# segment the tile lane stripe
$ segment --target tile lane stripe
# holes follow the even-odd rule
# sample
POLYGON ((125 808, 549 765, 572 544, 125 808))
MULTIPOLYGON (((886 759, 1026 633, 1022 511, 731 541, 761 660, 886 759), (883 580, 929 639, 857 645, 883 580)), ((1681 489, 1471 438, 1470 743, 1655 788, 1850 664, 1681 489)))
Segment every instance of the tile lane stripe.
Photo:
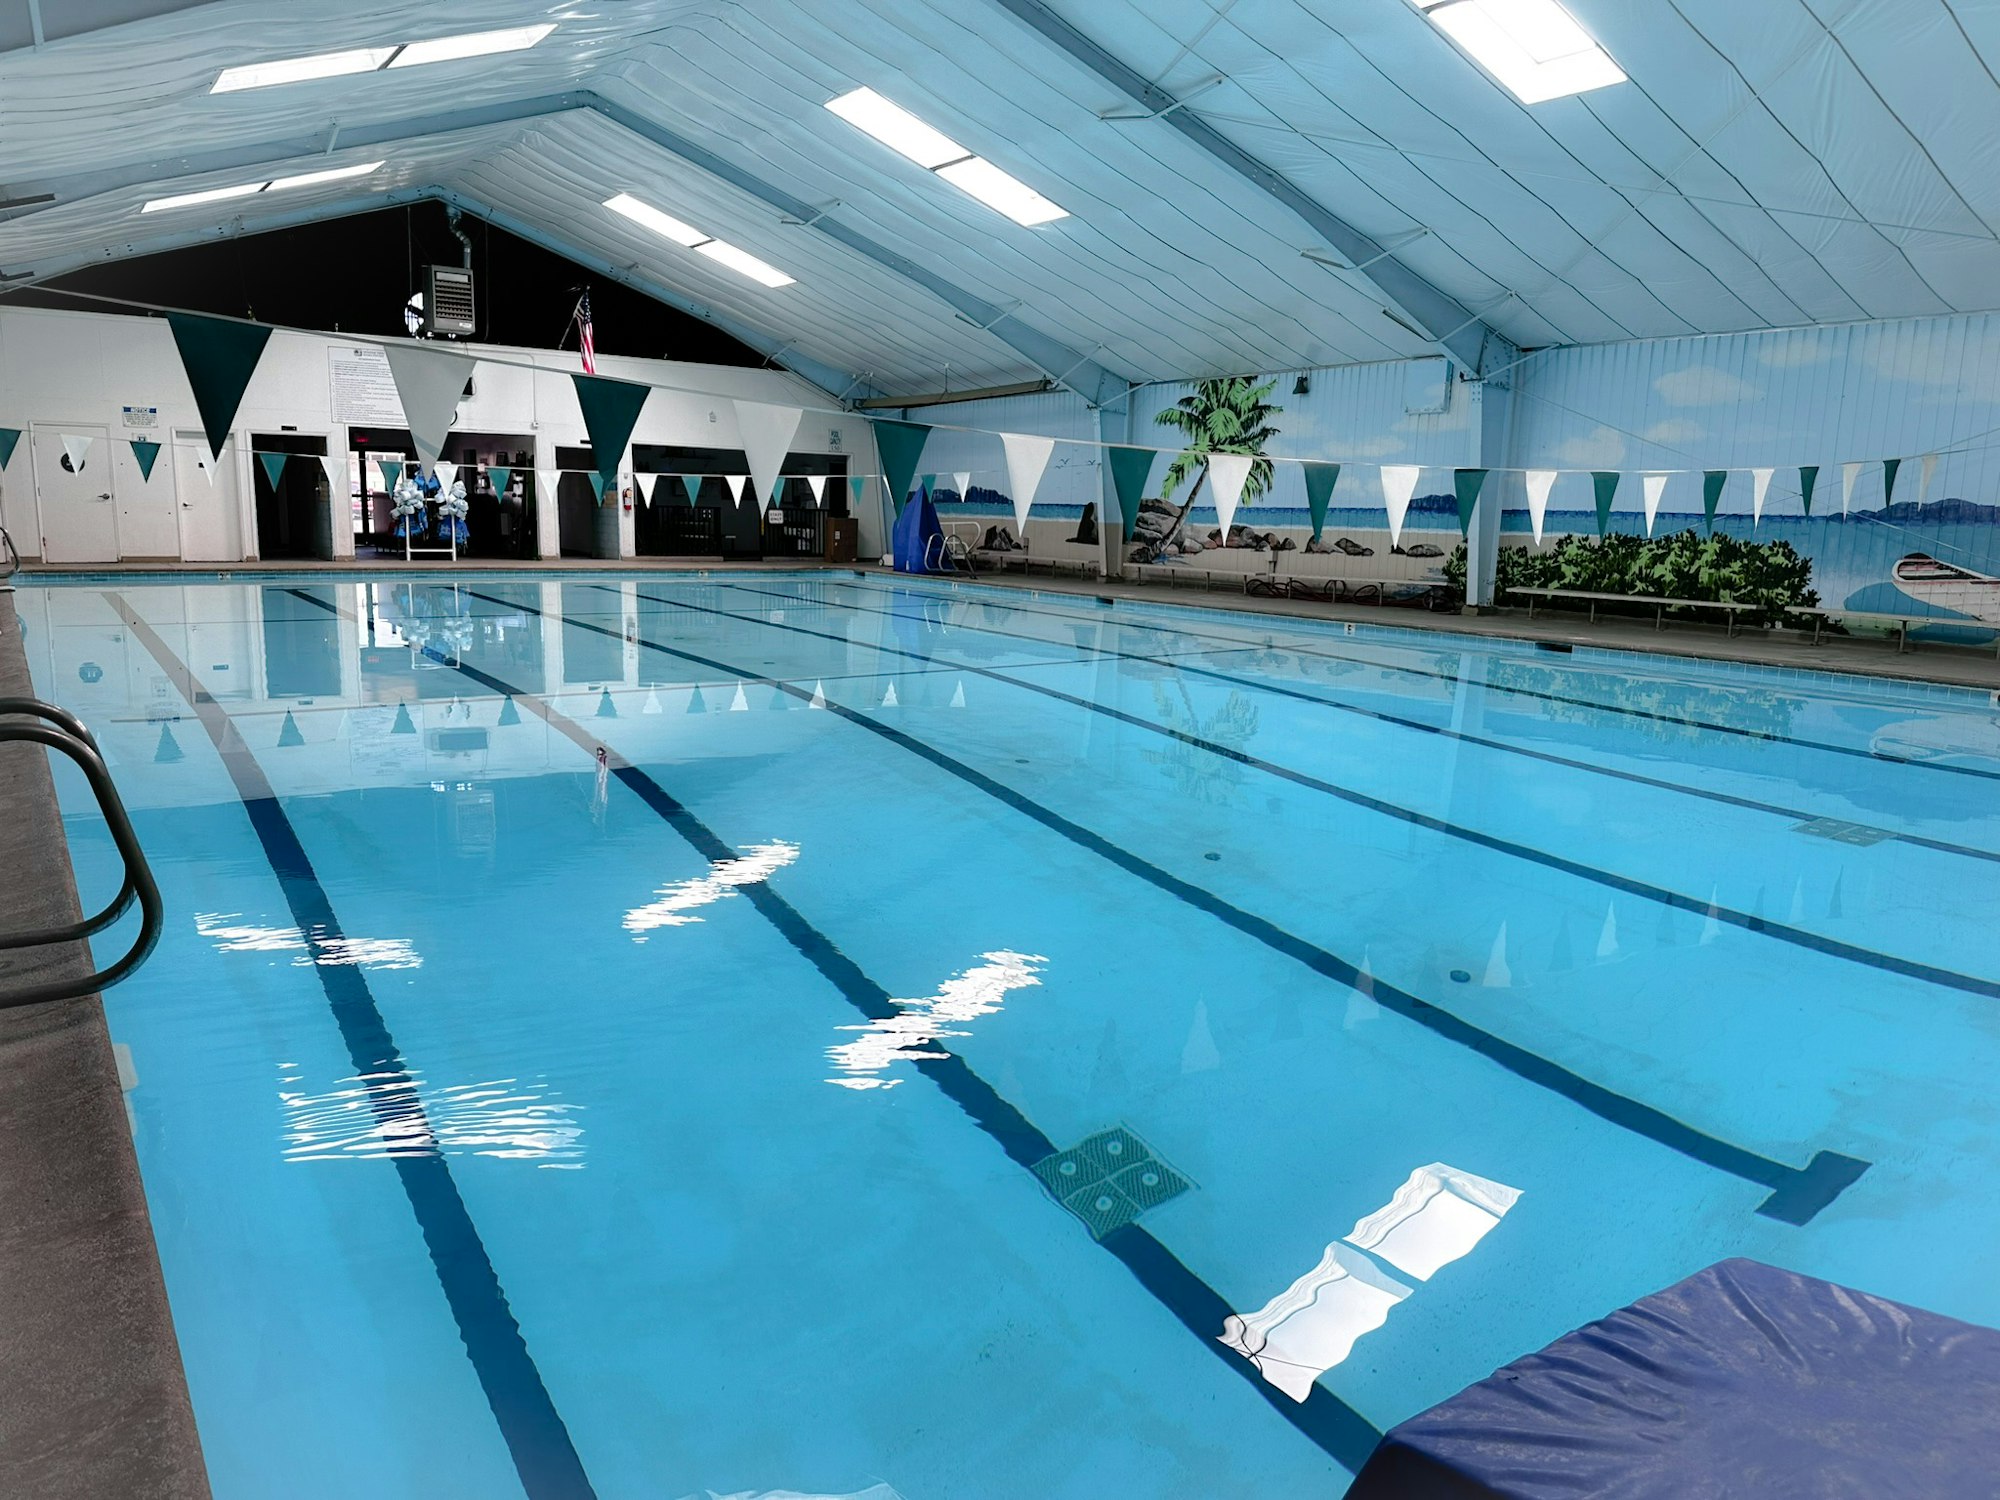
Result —
MULTIPOLYGON (((399 1155, 391 1158, 469 1357, 529 1500, 595 1500, 595 1491, 536 1366, 446 1159, 432 1150, 419 1156, 399 1155)), ((175 684, 198 718, 222 759, 300 931, 336 938, 342 934, 332 904, 273 788, 227 715, 189 668, 119 594, 107 591, 103 596, 175 684)), ((379 1119, 406 1131, 414 1117, 432 1139, 415 1084, 359 966, 313 965, 357 1076, 370 1081, 369 1100, 379 1119)))

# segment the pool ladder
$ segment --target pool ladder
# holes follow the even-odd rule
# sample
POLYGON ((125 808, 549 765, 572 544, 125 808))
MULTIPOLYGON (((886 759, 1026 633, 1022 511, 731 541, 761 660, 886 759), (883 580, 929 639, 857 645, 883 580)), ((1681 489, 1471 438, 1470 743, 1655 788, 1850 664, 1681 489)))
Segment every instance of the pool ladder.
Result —
POLYGON ((124 866, 123 884, 114 899, 95 915, 67 925, 16 934, 0 934, 0 952, 81 941, 113 924, 137 901, 141 915, 140 931, 126 954, 108 967, 76 978, 45 981, 12 991, 0 987, 0 1009, 82 997, 97 992, 130 975, 146 960, 158 942, 162 926, 162 903, 155 879, 93 735, 79 718, 65 710, 34 698, 0 698, 0 743, 29 742, 63 753, 79 767, 92 789, 124 866))

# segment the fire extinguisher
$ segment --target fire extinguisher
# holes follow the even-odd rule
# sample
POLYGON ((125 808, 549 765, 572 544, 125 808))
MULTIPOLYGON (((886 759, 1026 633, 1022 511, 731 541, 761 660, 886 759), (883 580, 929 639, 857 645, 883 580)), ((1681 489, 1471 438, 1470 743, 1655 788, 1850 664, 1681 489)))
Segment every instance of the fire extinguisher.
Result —
POLYGON ((623 509, 628 514, 633 511, 633 488, 624 486, 620 491, 623 509))

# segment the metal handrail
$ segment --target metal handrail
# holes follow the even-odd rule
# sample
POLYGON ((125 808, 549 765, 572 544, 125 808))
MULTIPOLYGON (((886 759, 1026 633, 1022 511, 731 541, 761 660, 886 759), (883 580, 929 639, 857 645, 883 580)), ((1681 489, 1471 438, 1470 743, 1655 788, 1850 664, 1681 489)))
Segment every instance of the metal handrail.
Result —
POLYGON ((20 569, 21 561, 16 547, 4 526, 0 526, 0 591, 11 591, 12 585, 7 583, 20 569))
MULTIPOLYGON (((129 909, 136 894, 136 883, 128 863, 123 883, 114 900, 96 915, 59 929, 48 929, 24 935, 0 935, 0 951, 83 939, 111 925, 129 909)), ((80 718, 67 710, 36 698, 0 698, 0 717, 26 715, 45 720, 80 740, 101 757, 101 751, 92 733, 80 718)))
POLYGON ((119 898, 98 917, 83 923, 0 939, 0 948, 14 949, 73 941, 110 923, 136 898, 141 910, 141 931, 126 954, 109 967, 75 979, 48 981, 0 995, 0 1009, 76 998, 100 991, 128 976, 152 953, 163 926, 163 908, 158 888, 112 778, 87 728, 65 711, 34 699, 0 699, 0 711, 17 716, 27 715, 47 722, 0 722, 0 742, 35 742, 70 757, 88 779, 127 873, 119 898))

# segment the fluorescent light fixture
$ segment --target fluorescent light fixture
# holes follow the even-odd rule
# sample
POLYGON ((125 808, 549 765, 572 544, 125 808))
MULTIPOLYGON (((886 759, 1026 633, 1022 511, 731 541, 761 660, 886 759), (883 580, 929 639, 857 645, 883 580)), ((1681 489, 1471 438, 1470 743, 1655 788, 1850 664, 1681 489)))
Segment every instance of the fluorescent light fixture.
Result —
POLYGON ((1427 16, 1524 103, 1533 104, 1626 81, 1627 76, 1557 0, 1411 0, 1427 16))
POLYGON ((272 191, 311 186, 372 174, 386 164, 382 160, 368 163, 295 175, 272 180, 266 189, 272 191))
POLYGON ((524 50, 535 46, 557 27, 552 23, 460 35, 407 44, 390 62, 390 68, 400 68, 438 62, 524 50))
POLYGON ((768 287, 776 288, 793 284, 794 278, 744 251, 723 241, 712 239, 693 247, 700 253, 711 258, 743 275, 768 287))
POLYGON ((627 217, 658 234, 685 247, 693 248, 710 239, 709 235, 625 193, 621 193, 605 201, 605 206, 627 217))
POLYGON ((794 278, 741 249, 718 239, 625 193, 620 193, 605 201, 605 206, 675 243, 703 254, 739 273, 768 287, 777 288, 794 284, 794 278))
POLYGON ((1025 226, 1034 226, 1069 216, 1066 211, 998 167, 971 152, 870 88, 862 87, 827 102, 826 108, 922 167, 1025 226))
POLYGON ((972 157, 937 168, 936 174, 977 199, 1025 226, 1033 226, 1066 217, 1066 211, 983 158, 972 157))
POLYGON ((933 170, 948 163, 971 157, 971 153, 921 120, 865 86, 828 102, 826 108, 928 170, 933 170))
POLYGON ((257 194, 264 190, 266 183, 259 182, 212 189, 150 200, 143 204, 141 212, 145 213, 189 207, 257 194))
POLYGON ((228 68, 219 73, 210 93, 230 92, 288 83, 374 71, 382 66, 396 51, 394 46, 350 50, 228 68))

